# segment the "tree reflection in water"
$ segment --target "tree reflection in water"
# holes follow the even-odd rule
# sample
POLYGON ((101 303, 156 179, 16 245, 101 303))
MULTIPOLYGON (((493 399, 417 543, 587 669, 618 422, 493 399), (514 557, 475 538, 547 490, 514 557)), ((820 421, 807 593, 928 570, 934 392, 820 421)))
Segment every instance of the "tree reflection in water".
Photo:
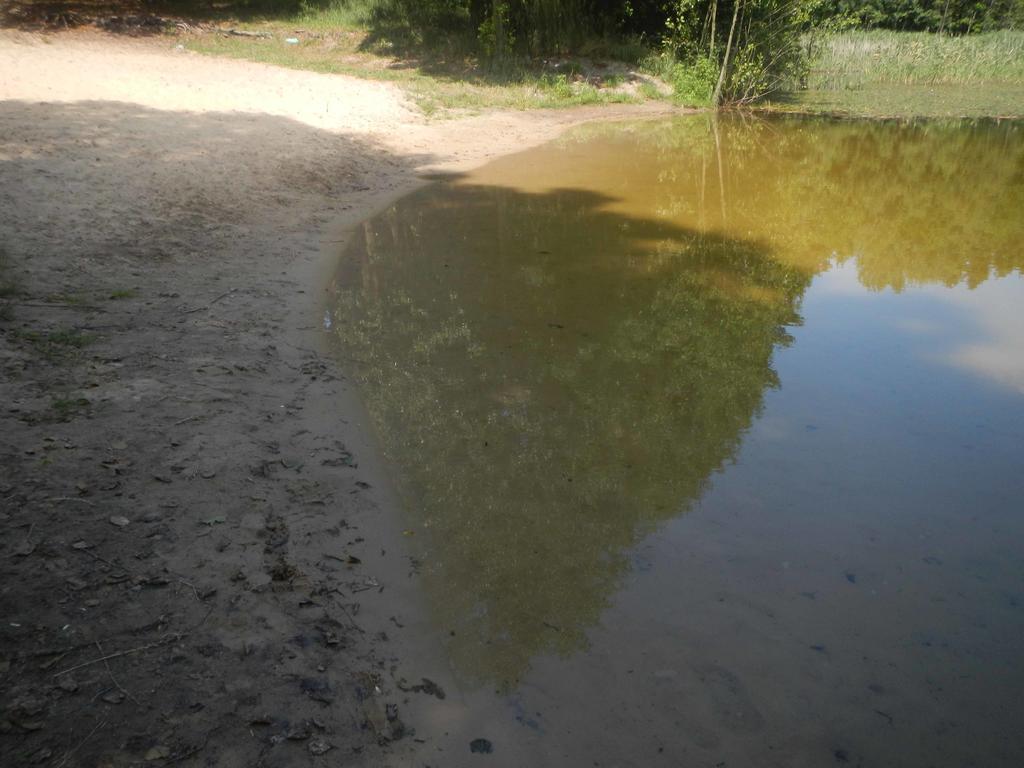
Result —
POLYGON ((699 118, 576 131, 560 142, 409 196, 369 223, 350 244, 337 276, 337 330, 388 452, 398 463, 410 512, 423 529, 424 580, 456 666, 468 680, 512 687, 539 652, 569 653, 582 647, 629 564, 629 549, 652 525, 683 512, 701 495, 710 476, 730 460, 776 379, 772 351, 789 340, 785 328, 799 322, 799 301, 816 273, 855 255, 862 283, 876 289, 921 282, 974 283, 1021 267, 1024 145, 1015 126, 909 126, 818 121, 715 121, 699 118))

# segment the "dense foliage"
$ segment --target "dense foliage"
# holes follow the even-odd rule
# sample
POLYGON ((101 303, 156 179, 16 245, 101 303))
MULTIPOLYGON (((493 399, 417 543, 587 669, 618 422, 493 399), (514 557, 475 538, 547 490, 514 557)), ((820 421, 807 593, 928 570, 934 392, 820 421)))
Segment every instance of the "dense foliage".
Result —
MULTIPOLYGON (((683 33, 694 17, 699 17, 706 38, 714 21, 727 36, 730 19, 738 2, 706 0, 380 0, 375 4, 378 17, 406 27, 415 36, 471 39, 483 47, 502 47, 535 53, 550 53, 595 37, 634 35, 655 41, 683 33)), ((851 26, 902 30, 968 33, 1024 25, 1024 0, 818 0, 810 4, 805 0, 746 0, 746 20, 752 29, 765 21, 776 24, 781 16, 811 10, 815 24, 839 22, 851 26)))
POLYGON ((813 50, 813 35, 842 29, 874 27, 902 30, 922 30, 955 34, 1019 26, 1024 22, 1024 0, 377 0, 371 20, 378 37, 396 45, 452 48, 477 53, 485 61, 503 66, 520 56, 541 57, 604 47, 604 51, 654 50, 646 67, 672 83, 680 100, 694 104, 743 103, 804 81, 813 50), (632 48, 623 47, 623 41, 633 41, 632 48))
POLYGON ((442 46, 472 50, 488 61, 501 63, 518 56, 543 56, 581 50, 588 45, 621 46, 623 41, 641 42, 660 53, 660 60, 651 62, 653 68, 672 82, 688 102, 746 101, 774 90, 784 81, 793 81, 802 71, 807 52, 801 41, 821 0, 581 0, 391 0, 379 4, 373 18, 378 37, 400 45, 442 46))
POLYGON ((829 0, 821 6, 819 18, 842 19, 852 26, 909 31, 947 32, 956 34, 978 32, 1006 28, 1019 28, 1024 26, 1024 0, 994 0, 987 2, 980 0, 829 0))

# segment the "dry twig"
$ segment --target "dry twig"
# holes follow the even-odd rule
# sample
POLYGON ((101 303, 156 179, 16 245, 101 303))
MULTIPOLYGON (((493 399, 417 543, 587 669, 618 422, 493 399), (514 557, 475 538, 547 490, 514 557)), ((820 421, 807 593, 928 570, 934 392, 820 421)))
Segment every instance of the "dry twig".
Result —
POLYGON ((134 648, 106 655, 71 667, 54 674, 53 677, 58 677, 88 666, 98 663, 105 662, 111 659, 123 657, 166 645, 180 640, 187 636, 187 633, 169 635, 158 641, 134 648))

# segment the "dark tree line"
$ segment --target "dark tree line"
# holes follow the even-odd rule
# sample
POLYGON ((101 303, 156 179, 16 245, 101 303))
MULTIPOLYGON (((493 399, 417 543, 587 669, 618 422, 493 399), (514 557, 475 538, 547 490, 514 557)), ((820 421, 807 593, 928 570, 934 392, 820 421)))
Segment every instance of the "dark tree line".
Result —
POLYGON ((814 23, 842 23, 848 26, 902 30, 963 33, 1024 26, 1024 0, 793 0, 769 3, 759 0, 562 0, 392 0, 379 6, 378 20, 389 22, 392 29, 403 28, 410 37, 425 43, 457 40, 487 53, 521 52, 536 55, 574 48, 585 40, 597 37, 634 36, 657 42, 676 31, 681 19, 698 16, 709 34, 711 25, 726 40, 733 15, 739 20, 746 5, 748 24, 758 21, 757 8, 763 8, 772 19, 793 12, 807 16, 814 23))
POLYGON ((912 31, 944 32, 958 34, 1024 27, 1024 0, 831 0, 823 5, 820 12, 823 16, 845 19, 860 27, 912 31))
POLYGON ((483 61, 505 63, 523 57, 542 57, 583 50, 596 42, 614 46, 633 41, 633 51, 655 51, 658 73, 673 84, 677 94, 693 104, 745 103, 800 82, 806 72, 811 51, 808 33, 851 28, 881 28, 958 34, 1024 25, 1024 0, 386 0, 377 7, 372 27, 377 36, 399 46, 456 49, 479 55, 483 61))

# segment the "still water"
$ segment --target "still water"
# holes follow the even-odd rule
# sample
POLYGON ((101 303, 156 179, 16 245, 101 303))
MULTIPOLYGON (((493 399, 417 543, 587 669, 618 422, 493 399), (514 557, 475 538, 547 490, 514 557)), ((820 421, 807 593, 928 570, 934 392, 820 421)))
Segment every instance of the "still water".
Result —
POLYGON ((345 254, 336 278, 335 329, 399 481, 433 626, 463 690, 500 697, 510 724, 493 757, 524 765, 893 766, 1024 766, 1024 145, 1024 125, 1009 123, 902 124, 696 117, 582 128, 549 145, 428 186, 366 223, 345 254))

